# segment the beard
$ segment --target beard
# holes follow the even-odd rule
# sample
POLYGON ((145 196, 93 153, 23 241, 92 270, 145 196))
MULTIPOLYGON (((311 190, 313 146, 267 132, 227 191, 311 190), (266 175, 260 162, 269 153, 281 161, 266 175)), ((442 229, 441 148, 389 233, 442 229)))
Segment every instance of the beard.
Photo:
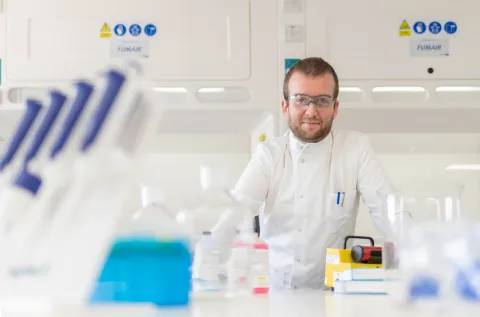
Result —
POLYGON ((296 138, 301 141, 307 143, 316 143, 322 141, 331 131, 334 117, 332 112, 332 116, 325 122, 318 120, 314 120, 320 122, 314 129, 310 129, 304 124, 300 122, 296 122, 292 121, 290 115, 288 119, 288 124, 290 129, 296 138))

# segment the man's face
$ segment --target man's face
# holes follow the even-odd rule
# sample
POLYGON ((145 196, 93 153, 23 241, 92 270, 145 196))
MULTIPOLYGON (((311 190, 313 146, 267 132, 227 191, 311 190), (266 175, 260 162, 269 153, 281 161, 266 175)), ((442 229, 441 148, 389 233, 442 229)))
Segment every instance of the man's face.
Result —
POLYGON ((336 117, 338 109, 338 101, 333 101, 333 97, 335 89, 335 82, 332 74, 327 74, 315 77, 307 76, 299 72, 295 72, 291 77, 289 83, 289 96, 298 96, 288 100, 284 100, 282 103, 283 112, 288 121, 289 127, 295 136, 301 141, 311 143, 321 141, 330 133, 334 118, 336 117), (315 97, 319 101, 317 106, 312 102, 307 104, 311 97, 315 97))

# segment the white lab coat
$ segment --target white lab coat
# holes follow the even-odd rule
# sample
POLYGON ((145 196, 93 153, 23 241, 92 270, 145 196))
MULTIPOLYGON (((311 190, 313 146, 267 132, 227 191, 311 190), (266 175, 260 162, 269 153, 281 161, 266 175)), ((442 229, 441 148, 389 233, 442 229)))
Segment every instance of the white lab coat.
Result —
MULTIPOLYGON (((333 131, 330 135, 318 143, 304 144, 296 139, 291 132, 260 144, 234 189, 234 194, 256 213, 264 205, 259 215, 261 232, 261 238, 269 244, 270 258, 270 282, 272 290, 311 288, 324 288, 325 256, 327 248, 343 248, 344 236, 354 234, 360 195, 369 208, 377 229, 382 230, 381 201, 393 189, 381 164, 375 155, 365 135, 351 131, 333 131), (341 194, 341 202, 337 204, 338 192, 346 194, 341 194)), ((213 231, 214 236, 239 220, 231 215, 223 218, 213 231)))

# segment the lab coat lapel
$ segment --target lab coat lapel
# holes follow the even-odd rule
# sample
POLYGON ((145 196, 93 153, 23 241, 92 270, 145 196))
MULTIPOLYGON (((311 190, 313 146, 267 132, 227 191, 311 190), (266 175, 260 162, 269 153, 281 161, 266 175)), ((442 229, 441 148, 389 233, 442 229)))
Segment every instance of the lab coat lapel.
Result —
POLYGON ((331 186, 329 207, 330 213, 329 221, 332 226, 332 236, 329 238, 331 247, 340 247, 345 236, 354 233, 359 201, 359 196, 356 189, 358 170, 358 154, 346 145, 349 143, 345 139, 334 132, 333 137, 332 161, 330 185, 331 186), (340 204, 337 203, 337 196, 340 192, 340 204))
POLYGON ((332 193, 343 192, 351 192, 356 190, 357 169, 358 155, 353 151, 345 147, 345 140, 337 135, 336 131, 332 132, 333 140, 332 158, 330 176, 330 188, 332 193))

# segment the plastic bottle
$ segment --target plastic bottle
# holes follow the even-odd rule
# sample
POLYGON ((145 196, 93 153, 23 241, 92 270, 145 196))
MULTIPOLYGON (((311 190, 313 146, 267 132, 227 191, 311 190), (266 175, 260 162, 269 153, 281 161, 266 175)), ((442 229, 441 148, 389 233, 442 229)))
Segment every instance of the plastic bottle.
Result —
POLYGON ((201 166, 201 182, 203 190, 203 205, 197 210, 194 216, 196 233, 201 235, 200 241, 196 244, 193 269, 194 292, 198 293, 198 297, 205 295, 213 295, 223 297, 233 297, 240 294, 251 294, 251 270, 252 248, 254 241, 254 229, 250 210, 238 201, 232 194, 227 185, 227 177, 228 173, 226 168, 210 166, 201 166))
POLYGON ((253 228, 253 222, 249 216, 249 212, 239 203, 235 200, 235 208, 237 212, 241 212, 245 214, 245 218, 239 226, 232 248, 232 254, 229 260, 228 266, 229 296, 248 295, 253 294, 253 286, 252 282, 253 278, 252 264, 253 256, 253 248, 255 240, 256 240, 253 228))
POLYGON ((222 293, 227 291, 227 268, 222 262, 222 250, 216 240, 211 236, 211 232, 207 231, 202 234, 202 235, 195 248, 194 255, 194 259, 192 273, 192 291, 195 293, 222 293))
POLYGON ((267 243, 261 240, 257 240, 253 247, 253 253, 251 266, 252 282, 253 294, 267 294, 269 291, 269 249, 267 243))
MULTIPOLYGON (((228 259, 231 253, 231 248, 226 248, 224 243, 212 235, 212 232, 205 227, 200 227, 197 221, 195 226, 196 230, 195 234, 197 243, 195 245, 193 266, 192 271, 193 282, 192 289, 194 293, 225 296, 228 290, 228 259)), ((218 216, 223 209, 222 206, 205 204, 201 209, 204 213, 200 215, 196 213, 195 218, 205 218, 218 216)))
POLYGON ((224 297, 228 295, 229 284, 228 279, 228 261, 230 257, 232 248, 232 243, 235 231, 230 233, 231 237, 225 238, 218 235, 213 235, 212 231, 220 218, 230 211, 233 204, 233 200, 227 188, 226 181, 226 171, 218 167, 209 166, 205 165, 200 168, 200 180, 203 191, 201 204, 193 213, 195 232, 195 246, 193 266, 192 271, 193 283, 192 288, 196 298, 208 296, 224 297))

